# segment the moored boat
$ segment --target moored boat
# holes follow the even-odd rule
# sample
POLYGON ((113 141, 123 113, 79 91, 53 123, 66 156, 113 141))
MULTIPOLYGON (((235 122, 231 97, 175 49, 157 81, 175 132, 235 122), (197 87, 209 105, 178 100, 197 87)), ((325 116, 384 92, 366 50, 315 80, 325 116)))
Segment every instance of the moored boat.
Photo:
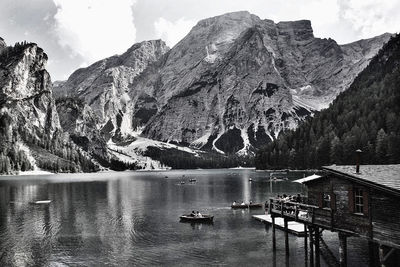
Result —
POLYGON ((184 215, 180 216, 180 221, 185 222, 213 222, 213 220, 214 216, 205 214, 200 216, 193 216, 189 214, 188 215, 184 215))
POLYGON ((50 204, 51 202, 51 200, 41 200, 37 201, 29 202, 32 204, 38 204, 36 205, 45 204, 50 204))
POLYGON ((243 204, 232 204, 231 207, 233 209, 237 209, 254 208, 260 208, 262 207, 262 203, 254 203, 248 204, 250 203, 247 203, 243 204))

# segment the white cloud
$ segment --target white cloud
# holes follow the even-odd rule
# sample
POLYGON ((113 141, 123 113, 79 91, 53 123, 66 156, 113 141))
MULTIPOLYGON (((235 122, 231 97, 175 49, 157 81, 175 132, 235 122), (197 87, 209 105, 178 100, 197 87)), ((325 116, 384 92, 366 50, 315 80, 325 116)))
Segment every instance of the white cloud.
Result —
POLYGON ((69 47, 75 52, 81 55, 86 61, 91 62, 113 55, 117 53, 122 53, 134 43, 136 38, 136 29, 133 22, 132 9, 135 0, 120 0, 116 1, 102 0, 53 0, 58 9, 54 17, 57 23, 56 29, 59 39, 59 43, 63 46, 69 47))
POLYGON ((358 32, 361 38, 367 38, 387 32, 400 32, 400 17, 398 13, 400 9, 400 1, 396 0, 382 0, 378 1, 372 0, 340 0, 339 2, 341 6, 341 14, 342 18, 350 22, 354 30, 358 32))
POLYGON ((178 42, 186 35, 188 34, 192 27, 196 24, 196 20, 186 20, 185 18, 181 18, 173 22, 167 20, 161 17, 154 22, 156 38, 160 38, 166 42, 168 46, 172 47, 178 42))

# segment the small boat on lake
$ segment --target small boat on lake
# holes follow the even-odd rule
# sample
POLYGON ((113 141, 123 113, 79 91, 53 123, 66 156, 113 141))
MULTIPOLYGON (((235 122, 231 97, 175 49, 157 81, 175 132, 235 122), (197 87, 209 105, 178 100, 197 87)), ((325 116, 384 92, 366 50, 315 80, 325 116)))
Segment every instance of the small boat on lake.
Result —
POLYGON ((253 181, 252 178, 249 178, 249 182, 252 182, 253 181))
POLYGON ((49 204, 53 201, 49 200, 38 200, 40 201, 36 201, 30 202, 30 204, 34 204, 38 205, 45 204, 49 204))
POLYGON ((192 178, 188 181, 191 182, 195 182, 198 181, 194 178, 192 178))
POLYGON ((209 223, 213 222, 213 220, 214 216, 205 214, 200 216, 193 216, 189 214, 188 215, 184 215, 180 216, 180 221, 183 222, 194 222, 205 223, 209 223))
POLYGON ((246 203, 244 204, 232 204, 231 207, 233 209, 242 209, 251 208, 249 209, 254 208, 260 208, 262 207, 262 203, 246 203))
POLYGON ((180 181, 181 186, 182 185, 185 184, 185 181, 180 181))

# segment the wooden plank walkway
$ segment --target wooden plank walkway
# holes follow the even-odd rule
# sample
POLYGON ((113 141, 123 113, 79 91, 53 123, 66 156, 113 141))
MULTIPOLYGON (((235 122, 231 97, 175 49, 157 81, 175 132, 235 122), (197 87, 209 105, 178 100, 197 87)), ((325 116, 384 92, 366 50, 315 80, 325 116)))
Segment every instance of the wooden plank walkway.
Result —
MULTIPOLYGON (((288 223, 288 232, 295 235, 299 236, 303 236, 305 235, 304 228, 304 224, 298 222, 290 221, 288 223)), ((253 215, 252 217, 257 220, 268 224, 272 224, 272 222, 271 215, 253 215)), ((276 228, 280 229, 284 229, 284 219, 280 217, 275 217, 275 222, 276 228)))

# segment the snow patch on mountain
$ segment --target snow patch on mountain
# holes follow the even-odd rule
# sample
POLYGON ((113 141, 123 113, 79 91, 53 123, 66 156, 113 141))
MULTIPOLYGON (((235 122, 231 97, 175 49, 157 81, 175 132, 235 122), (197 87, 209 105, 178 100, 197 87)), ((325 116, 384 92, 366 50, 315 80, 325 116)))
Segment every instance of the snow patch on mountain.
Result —
POLYGON ((251 144, 250 143, 248 134, 246 129, 240 129, 241 133, 241 136, 243 140, 243 144, 244 144, 242 149, 235 153, 238 155, 241 156, 247 156, 250 152, 250 148, 251 144))
POLYGON ((193 148, 179 146, 169 143, 162 142, 141 137, 136 137, 135 136, 136 140, 126 146, 120 146, 109 140, 107 144, 111 154, 115 156, 122 161, 130 163, 135 163, 143 169, 169 169, 169 166, 163 166, 160 162, 144 155, 148 148, 149 147, 156 147, 162 149, 176 149, 188 153, 192 154, 197 157, 199 157, 200 150, 192 149, 193 148))
POLYGON ((191 143, 190 146, 194 147, 195 148, 199 148, 203 146, 207 143, 209 138, 211 135, 211 129, 207 131, 206 134, 205 134, 191 143))

